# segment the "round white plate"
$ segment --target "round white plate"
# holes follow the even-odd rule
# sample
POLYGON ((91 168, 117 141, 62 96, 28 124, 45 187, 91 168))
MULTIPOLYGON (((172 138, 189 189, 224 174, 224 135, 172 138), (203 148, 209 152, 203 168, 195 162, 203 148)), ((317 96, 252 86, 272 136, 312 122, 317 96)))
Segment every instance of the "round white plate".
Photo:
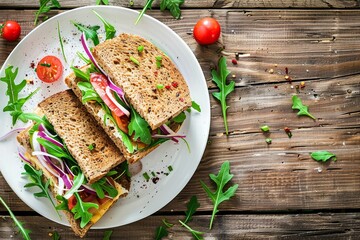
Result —
MULTIPOLYGON (((133 25, 139 12, 124 8, 109 6, 90 6, 67 11, 53 17, 37 27, 20 42, 10 55, 2 67, 0 73, 0 77, 5 76, 5 68, 11 65, 20 68, 15 82, 19 83, 23 79, 34 79, 34 85, 27 84, 19 97, 27 96, 33 90, 40 86, 41 90, 24 105, 23 110, 29 112, 35 109, 38 102, 47 97, 66 88, 63 81, 66 75, 71 72, 70 65, 79 66, 84 65, 76 55, 77 50, 84 53, 80 41, 80 33, 70 21, 74 21, 88 25, 100 25, 100 41, 104 40, 104 28, 102 23, 91 10, 95 10, 117 28, 117 34, 123 32, 137 34, 151 41, 165 52, 175 63, 188 83, 191 92, 191 96, 201 107, 201 113, 192 110, 179 131, 187 135, 186 139, 191 149, 190 153, 183 141, 176 144, 169 141, 163 144, 142 160, 143 166, 142 172, 132 178, 132 186, 129 194, 126 198, 120 199, 100 221, 93 228, 111 228, 131 223, 149 216, 163 207, 173 199, 185 186, 193 175, 202 157, 207 141, 210 124, 210 109, 208 92, 203 73, 195 56, 188 46, 177 34, 164 24, 153 18, 145 15, 137 25, 133 25), (49 54, 57 56, 62 60, 65 70, 61 80, 53 84, 46 84, 37 79, 35 72, 31 65, 38 62, 42 57, 49 54), (61 52, 57 29, 58 22, 60 26, 61 35, 64 40, 64 49, 68 64, 65 63, 61 52), (155 184, 151 181, 146 181, 142 174, 147 171, 150 177, 152 171, 159 177, 159 181, 155 184), (173 171, 168 171, 168 166, 172 166, 173 171)), ((23 164, 17 155, 16 140, 14 135, 0 143, 0 165, 1 173, 15 193, 30 207, 43 216, 51 220, 65 225, 69 225, 64 217, 60 219, 47 199, 43 198, 35 198, 32 193, 38 190, 23 189, 28 179, 21 176, 23 169, 23 164)), ((8 112, 0 111, 1 124, 0 137, 11 130, 11 118, 8 112)), ((6 106, 8 98, 5 94, 6 84, 0 81, 0 110, 6 106)), ((15 127, 25 126, 19 120, 15 127)))

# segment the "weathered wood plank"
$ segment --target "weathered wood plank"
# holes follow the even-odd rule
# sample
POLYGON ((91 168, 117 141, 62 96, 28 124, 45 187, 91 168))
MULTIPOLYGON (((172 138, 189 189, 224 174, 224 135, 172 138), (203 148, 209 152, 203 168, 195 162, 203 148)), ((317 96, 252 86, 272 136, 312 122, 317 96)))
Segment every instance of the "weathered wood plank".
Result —
MULTIPOLYGON (((326 8, 359 8, 359 2, 356 0, 336 0, 320 1, 316 0, 304 1, 280 0, 255 0, 251 1, 229 0, 186 0, 182 6, 182 8, 253 8, 326 8)), ((24 0, 20 1, 14 0, 2 0, 0 3, 0 7, 15 8, 21 8, 38 7, 40 3, 36 0, 24 0)), ((146 0, 109 0, 109 5, 127 7, 142 8, 146 2, 146 0)), ((60 3, 63 8, 71 8, 90 5, 95 5, 96 1, 94 0, 61 0, 60 3)), ((160 0, 155 0, 153 4, 155 8, 159 7, 160 0)))
MULTIPOLYGON (((317 214, 301 214, 271 215, 267 214, 255 215, 233 215, 217 216, 212 230, 208 230, 210 216, 195 216, 189 224, 193 229, 205 232, 204 239, 267 239, 271 238, 292 239, 348 239, 357 238, 360 233, 360 213, 319 213, 317 214)), ((162 224, 162 220, 165 216, 152 216, 135 223, 113 229, 113 231, 111 239, 154 239, 156 228, 162 224)), ((42 217, 26 217, 22 216, 18 219, 26 224, 24 226, 32 230, 31 237, 34 239, 49 239, 49 234, 51 235, 54 231, 58 232, 62 239, 77 239, 69 228, 52 222, 42 217)), ((184 219, 184 215, 177 215, 173 216, 166 216, 168 221, 176 225, 169 229, 169 235, 167 239, 193 239, 190 233, 184 228, 179 226, 178 219, 184 219)), ((8 217, 1 216, 0 223, 0 239, 22 239, 14 229, 12 220, 8 217)), ((86 239, 101 239, 104 235, 105 230, 90 230, 87 235, 86 239)))

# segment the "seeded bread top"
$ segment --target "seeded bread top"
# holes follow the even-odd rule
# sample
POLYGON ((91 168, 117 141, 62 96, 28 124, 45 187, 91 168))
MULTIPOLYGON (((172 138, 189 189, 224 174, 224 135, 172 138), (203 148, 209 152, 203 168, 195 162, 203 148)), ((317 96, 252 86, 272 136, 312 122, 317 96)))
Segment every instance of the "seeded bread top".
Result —
POLYGON ((78 163, 89 183, 92 183, 98 180, 104 176, 113 168, 125 160, 123 156, 119 150, 87 111, 86 109, 71 90, 65 90, 67 91, 60 92, 44 100, 38 105, 40 109, 54 127, 54 129, 58 135, 62 138, 70 153, 78 163), (90 144, 94 148, 91 150, 90 144))
POLYGON ((189 89, 185 80, 173 62, 158 48, 153 44, 141 37, 129 34, 120 34, 119 36, 101 43, 93 48, 93 53, 94 57, 100 66, 109 76, 115 84, 124 90, 126 98, 135 109, 149 124, 153 130, 157 128, 186 109, 191 106, 191 101, 189 89), (138 46, 143 46, 143 51, 138 50, 138 46))

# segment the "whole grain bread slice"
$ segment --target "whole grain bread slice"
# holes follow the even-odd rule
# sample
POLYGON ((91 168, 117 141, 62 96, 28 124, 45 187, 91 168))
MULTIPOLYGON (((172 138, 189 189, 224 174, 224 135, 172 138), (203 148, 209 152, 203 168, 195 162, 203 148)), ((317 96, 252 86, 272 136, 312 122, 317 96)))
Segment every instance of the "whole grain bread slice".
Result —
MULTIPOLYGON (((51 174, 46 168, 44 168, 36 157, 31 156, 32 149, 30 143, 29 131, 30 127, 24 130, 17 135, 17 141, 24 147, 26 151, 26 155, 30 160, 33 167, 38 170, 42 170, 44 178, 44 182, 50 179, 50 190, 55 197, 57 194, 53 184, 58 184, 58 179, 51 174)), ((82 238, 86 235, 87 231, 97 222, 95 221, 91 221, 83 228, 80 227, 80 220, 76 220, 71 212, 65 210, 64 213, 69 222, 70 225, 75 234, 76 235, 82 238)), ((126 196, 128 191, 119 184, 115 182, 115 186, 119 194, 114 198, 110 200, 109 204, 103 208, 101 214, 104 215, 115 202, 121 197, 126 196)))
POLYGON ((92 117, 74 93, 70 90, 66 90, 53 95, 41 102, 38 106, 42 112, 53 126, 57 134, 62 138, 70 153, 78 163, 89 183, 95 182, 106 175, 110 170, 125 160, 123 155, 92 117), (94 148, 91 151, 90 145, 94 148))
POLYGON ((123 89, 126 98, 135 109, 149 124, 152 129, 155 130, 170 119, 176 116, 186 109, 191 106, 190 92, 187 83, 180 72, 175 65, 166 54, 153 44, 140 36, 123 33, 113 39, 104 41, 93 48, 93 55, 100 66, 109 76, 115 84, 123 89), (143 46, 143 51, 138 51, 138 46, 143 46), (137 59, 139 64, 135 63, 137 59))
MULTIPOLYGON (((136 162, 148 154, 158 146, 151 147, 145 150, 139 151, 132 153, 129 152, 121 139, 118 134, 117 129, 113 126, 107 125, 102 118, 101 112, 103 111, 101 105, 96 102, 92 102, 88 101, 88 102, 83 103, 87 110, 108 135, 115 144, 120 150, 125 158, 130 163, 136 162)), ((76 77, 74 73, 72 73, 65 78, 65 82, 67 85, 75 94, 79 99, 82 99, 82 93, 77 84, 80 81, 82 81, 82 79, 76 77)), ((81 71, 86 72, 91 66, 87 65, 80 68, 81 71)))

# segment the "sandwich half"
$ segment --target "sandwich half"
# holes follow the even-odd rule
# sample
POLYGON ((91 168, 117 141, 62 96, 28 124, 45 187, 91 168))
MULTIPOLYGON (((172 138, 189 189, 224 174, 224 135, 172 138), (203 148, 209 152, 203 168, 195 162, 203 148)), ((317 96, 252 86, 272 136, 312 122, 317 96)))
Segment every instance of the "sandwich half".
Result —
POLYGON ((64 210, 71 227, 77 236, 83 237, 93 224, 97 222, 119 198, 125 196, 128 191, 114 180, 115 171, 108 172, 124 160, 123 155, 88 113, 81 103, 70 89, 56 94, 46 99, 39 104, 36 113, 38 117, 34 124, 19 134, 17 140, 25 151, 19 156, 26 162, 25 169, 27 173, 39 171, 44 181, 49 183, 49 188, 58 202, 57 210, 64 210))
MULTIPOLYGON (((131 163, 140 159, 156 148, 160 144, 170 139, 176 142, 185 137, 176 133, 186 116, 184 112, 192 105, 189 88, 184 78, 169 57, 153 44, 141 37, 129 34, 121 34, 116 37, 99 44, 92 49, 92 53, 84 48, 93 63, 79 68, 73 68, 74 73, 66 77, 65 82, 82 101, 89 112, 110 137, 122 152, 125 158, 131 163)), ((82 35, 82 43, 86 46, 84 37, 82 35)))

